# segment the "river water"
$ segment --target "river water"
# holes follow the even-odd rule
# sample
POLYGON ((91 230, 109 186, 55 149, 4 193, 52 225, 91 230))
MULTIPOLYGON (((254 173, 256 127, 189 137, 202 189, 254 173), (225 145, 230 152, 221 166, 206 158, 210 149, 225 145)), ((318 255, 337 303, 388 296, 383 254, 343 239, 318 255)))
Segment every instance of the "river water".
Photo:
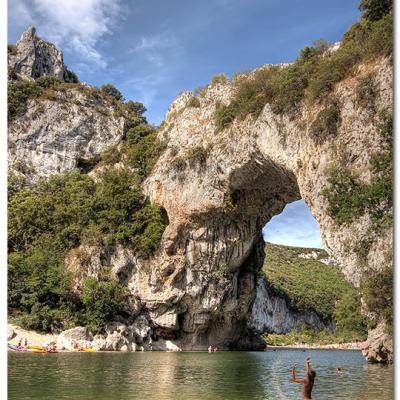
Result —
POLYGON ((164 352, 122 353, 91 353, 35 354, 8 352, 8 391, 10 400, 38 399, 43 400, 79 399, 90 400, 132 399, 149 400, 261 400, 300 399, 300 385, 289 382, 290 370, 293 363, 298 363, 298 371, 301 377, 304 373, 304 360, 307 355, 312 356, 312 364, 317 373, 312 399, 320 400, 337 399, 356 400, 388 400, 393 398, 393 367, 367 364, 359 351, 319 350, 293 350, 279 349, 262 352, 221 352, 212 354, 197 352, 168 353, 164 352), (341 376, 335 375, 338 365, 344 370, 341 376))

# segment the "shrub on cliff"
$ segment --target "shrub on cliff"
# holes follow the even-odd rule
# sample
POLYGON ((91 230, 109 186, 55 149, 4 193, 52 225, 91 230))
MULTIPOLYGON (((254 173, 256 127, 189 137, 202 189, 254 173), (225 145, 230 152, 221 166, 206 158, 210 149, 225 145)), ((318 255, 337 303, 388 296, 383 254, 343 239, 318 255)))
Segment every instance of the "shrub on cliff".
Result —
POLYGON ((8 120, 10 121, 21 114, 25 113, 27 101, 30 99, 40 97, 44 93, 46 89, 51 89, 59 86, 62 82, 56 78, 52 77, 41 77, 34 81, 18 81, 8 84, 8 120))
POLYGON ((227 76, 223 73, 215 75, 214 75, 211 80, 211 85, 214 85, 220 83, 225 83, 227 80, 227 76))
POLYGON ((367 339, 368 320, 365 316, 361 314, 361 298, 359 294, 356 290, 348 290, 335 305, 334 316, 336 324, 336 334, 340 336, 346 337, 350 340, 355 341, 361 341, 367 339))
POLYGON ((392 11, 392 0, 361 0, 359 4, 359 9, 363 12, 362 16, 366 19, 372 21, 378 20, 380 19, 392 11))
POLYGON ((374 176, 369 183, 363 182, 349 170, 339 165, 332 166, 327 170, 328 184, 321 193, 328 201, 328 213, 339 225, 344 224, 348 224, 368 211, 373 223, 372 229, 377 230, 383 229, 391 223, 392 196, 392 147, 393 127, 392 114, 389 112, 385 112, 380 115, 381 122, 378 128, 381 139, 381 151, 371 155, 370 160, 370 169, 374 176))
POLYGON ((109 84, 102 85, 100 88, 101 92, 108 96, 113 98, 118 101, 123 101, 124 99, 122 93, 113 85, 109 83, 109 84))
POLYGON ((369 311, 373 313, 375 323, 383 320, 387 323, 388 333, 392 334, 393 314, 393 271, 390 264, 381 271, 376 271, 368 274, 362 283, 362 288, 363 298, 369 311))
POLYGON ((214 115, 214 119, 218 130, 225 128, 236 118, 243 119, 250 114, 257 118, 266 104, 270 104, 272 111, 278 114, 285 113, 291 117, 295 116, 302 102, 306 101, 311 103, 322 100, 330 94, 337 83, 351 75, 355 66, 359 63, 369 61, 380 56, 391 56, 393 47, 393 28, 391 8, 385 0, 382 9, 378 6, 378 0, 364 0, 362 6, 369 16, 354 24, 350 28, 344 35, 339 48, 334 51, 329 51, 327 42, 319 40, 301 50, 298 57, 294 62, 287 66, 263 68, 247 76, 243 74, 236 79, 235 92, 230 104, 218 107, 214 115))
POLYGON ((98 281, 94 278, 87 278, 83 285, 82 302, 84 309, 82 316, 82 323, 89 328, 94 334, 102 332, 107 321, 112 320, 118 313, 121 309, 121 306, 127 302, 128 296, 126 289, 122 287, 115 282, 108 279, 102 281, 98 281))
POLYGON ((320 144, 326 141, 327 139, 336 137, 341 120, 340 111, 341 113, 339 102, 335 99, 330 99, 324 109, 319 112, 315 120, 312 124, 310 128, 310 135, 316 143, 320 144))

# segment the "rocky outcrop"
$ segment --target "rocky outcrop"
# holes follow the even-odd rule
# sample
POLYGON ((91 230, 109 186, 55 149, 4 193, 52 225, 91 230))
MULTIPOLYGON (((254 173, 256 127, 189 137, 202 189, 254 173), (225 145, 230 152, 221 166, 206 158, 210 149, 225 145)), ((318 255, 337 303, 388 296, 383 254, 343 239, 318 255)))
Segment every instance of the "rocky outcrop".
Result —
POLYGON ((74 327, 59 334, 56 340, 56 344, 58 349, 63 350, 72 350, 77 347, 83 347, 81 348, 91 347, 91 342, 94 338, 88 328, 84 327, 74 327))
POLYGON ((319 331, 326 329, 333 332, 335 327, 333 321, 324 321, 316 312, 311 310, 306 312, 302 312, 294 309, 286 298, 278 295, 269 284, 265 277, 260 277, 257 282, 256 297, 252 307, 251 314, 248 323, 249 328, 254 330, 259 333, 278 333, 280 334, 287 333, 293 330, 299 330, 306 326, 319 331))
POLYGON ((15 47, 8 53, 8 66, 11 71, 10 78, 15 79, 32 80, 44 76, 51 76, 66 81, 73 81, 74 79, 72 75, 64 64, 62 52, 54 44, 47 42, 36 35, 36 29, 31 25, 22 35, 17 42, 15 47))
POLYGON ((366 359, 373 363, 393 363, 393 346, 392 337, 386 332, 386 328, 384 324, 379 324, 375 329, 369 332, 368 338, 364 344, 362 351, 366 359))
POLYGON ((61 91, 55 91, 51 98, 41 98, 28 100, 26 113, 17 117, 9 124, 8 137, 8 159, 10 172, 16 174, 22 174, 31 180, 69 171, 75 168, 86 168, 99 160, 101 152, 111 145, 118 143, 122 139, 125 120, 113 104, 102 97, 93 95, 90 89, 81 85, 61 91))

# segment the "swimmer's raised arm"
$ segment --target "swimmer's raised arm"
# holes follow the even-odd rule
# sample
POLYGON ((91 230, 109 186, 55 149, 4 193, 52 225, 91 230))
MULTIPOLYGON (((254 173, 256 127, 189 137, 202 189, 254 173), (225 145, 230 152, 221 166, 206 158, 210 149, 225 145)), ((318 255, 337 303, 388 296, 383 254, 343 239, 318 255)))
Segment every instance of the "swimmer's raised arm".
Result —
POLYGON ((297 364, 293 364, 295 365, 292 368, 292 378, 291 376, 290 381, 302 384, 304 383, 304 379, 300 378, 297 378, 296 375, 296 370, 297 364))
POLYGON ((305 361, 306 367, 306 372, 307 374, 311 372, 312 371, 311 364, 311 358, 309 357, 307 357, 305 361))

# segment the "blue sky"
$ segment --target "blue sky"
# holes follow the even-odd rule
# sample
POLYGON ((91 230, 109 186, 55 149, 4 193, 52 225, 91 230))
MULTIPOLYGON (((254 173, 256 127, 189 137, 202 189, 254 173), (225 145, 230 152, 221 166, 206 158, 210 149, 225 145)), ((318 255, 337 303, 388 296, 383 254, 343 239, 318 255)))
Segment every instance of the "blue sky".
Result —
POLYGON ((9 43, 15 43, 24 29, 31 24, 35 25, 40 36, 55 43, 63 50, 65 62, 76 72, 81 80, 97 86, 110 81, 121 90, 126 98, 144 102, 148 109, 147 117, 151 123, 160 124, 169 104, 181 90, 192 90, 209 82, 214 74, 224 72, 229 76, 238 71, 248 70, 266 63, 279 63, 292 61, 303 47, 319 37, 332 42, 338 41, 350 25, 359 18, 358 0, 337 0, 333 1, 305 0, 126 0, 12 0, 8 2, 9 14, 9 43))
POLYGON ((323 248, 318 224, 312 215, 309 208, 303 200, 299 200, 289 204, 287 204, 281 214, 274 216, 264 228, 263 231, 264 240, 272 243, 303 247, 323 248))
MULTIPOLYGON (((150 123, 158 124, 162 121, 168 106, 180 91, 191 90, 208 83, 213 75, 223 72, 230 77, 236 72, 248 70, 266 63, 285 63, 295 59, 300 49, 321 37, 333 43, 338 41, 351 24, 359 18, 358 0, 338 0, 332 1, 310 0, 84 0, 9 0, 8 5, 8 43, 15 43, 24 29, 31 24, 36 26, 38 35, 58 45, 63 50, 65 63, 78 74, 80 80, 96 86, 110 82, 119 88, 126 98, 143 102, 148 109, 146 115, 150 123)), ((277 242, 302 246, 321 246, 318 227, 304 202, 300 201, 287 206, 282 214, 271 221, 271 231, 266 231, 267 239, 277 242)))

